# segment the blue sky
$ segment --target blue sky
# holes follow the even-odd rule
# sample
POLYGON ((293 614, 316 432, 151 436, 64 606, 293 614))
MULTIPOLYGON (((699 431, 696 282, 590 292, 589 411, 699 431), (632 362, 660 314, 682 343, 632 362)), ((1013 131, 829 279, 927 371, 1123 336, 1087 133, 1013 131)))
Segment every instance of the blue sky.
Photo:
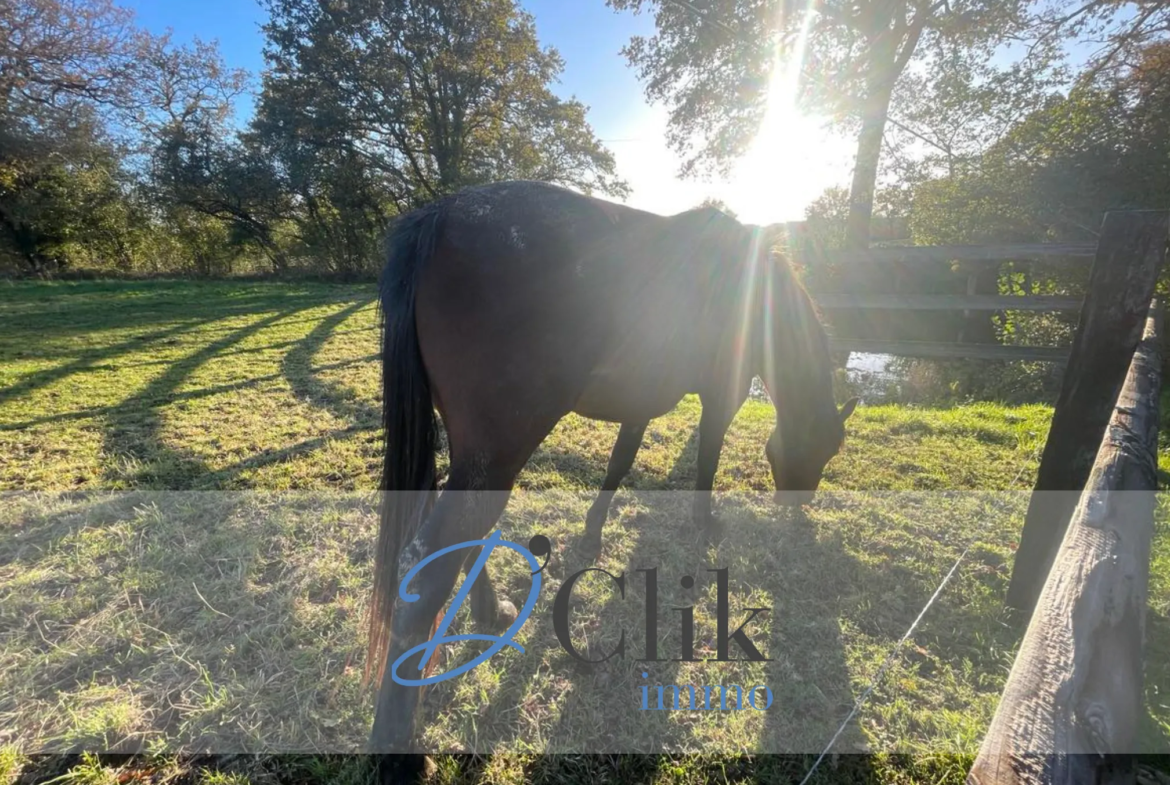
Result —
MULTIPOLYGON (((641 85, 619 51, 632 35, 653 33, 653 16, 616 13, 601 0, 522 0, 521 4, 534 16, 541 45, 556 47, 565 62, 560 84, 553 87, 561 97, 575 96, 590 108, 589 119, 596 133, 615 155, 619 172, 634 189, 628 204, 668 215, 694 206, 707 196, 721 197, 745 222, 762 223, 803 218, 804 207, 828 186, 848 184, 851 173, 852 142, 829 134, 818 120, 794 114, 781 99, 755 147, 726 181, 704 182, 677 178, 678 160, 665 144, 666 118, 664 108, 647 105, 641 85)), ((206 40, 217 39, 227 63, 258 74, 263 67, 261 25, 267 17, 256 0, 122 0, 135 9, 139 24, 157 33, 172 27, 176 41, 185 42, 196 36, 206 40)))

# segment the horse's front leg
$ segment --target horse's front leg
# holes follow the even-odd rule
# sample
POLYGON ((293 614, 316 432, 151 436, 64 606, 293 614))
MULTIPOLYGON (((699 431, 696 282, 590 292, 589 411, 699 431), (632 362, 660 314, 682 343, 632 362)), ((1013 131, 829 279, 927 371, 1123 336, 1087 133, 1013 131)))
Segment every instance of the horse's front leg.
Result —
POLYGON ((602 532, 613 496, 632 466, 641 443, 648 422, 622 424, 608 463, 607 473, 598 496, 587 513, 585 535, 582 542, 582 549, 588 557, 593 558, 600 554, 602 532))
POLYGON ((715 476, 726 433, 738 409, 721 396, 700 396, 702 406, 697 453, 696 484, 693 505, 693 519, 696 526, 708 536, 718 534, 719 526, 712 512, 712 493, 715 476))

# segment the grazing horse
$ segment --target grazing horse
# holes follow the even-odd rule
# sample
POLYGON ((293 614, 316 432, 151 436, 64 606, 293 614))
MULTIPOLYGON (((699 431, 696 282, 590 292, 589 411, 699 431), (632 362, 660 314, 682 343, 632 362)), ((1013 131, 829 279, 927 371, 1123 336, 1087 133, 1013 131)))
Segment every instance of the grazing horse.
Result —
MULTIPOLYGON (((601 200, 546 183, 515 181, 468 189, 399 217, 388 238, 388 257, 380 283, 385 451, 367 666, 381 682, 370 746, 376 754, 410 749, 419 691, 382 676, 402 654, 427 641, 460 572, 476 555, 450 551, 425 566, 410 604, 398 599, 398 581, 419 561, 449 545, 484 538, 497 523, 519 471, 558 422, 570 412, 621 424, 600 494, 586 516, 586 545, 595 553, 614 491, 628 473, 648 422, 671 411, 687 393, 701 399, 694 518, 704 529, 712 525, 710 492, 725 434, 758 374, 775 406, 777 423, 764 448, 777 493, 807 502, 844 438, 844 424, 857 399, 836 408, 828 341, 809 297, 785 261, 771 253, 763 233, 714 209, 702 208, 666 217, 601 200), (442 495, 437 492, 436 455, 439 434, 436 409, 445 427, 451 465, 442 495)), ((477 625, 496 625, 516 619, 513 605, 499 600, 485 570, 471 588, 471 609, 477 625)))

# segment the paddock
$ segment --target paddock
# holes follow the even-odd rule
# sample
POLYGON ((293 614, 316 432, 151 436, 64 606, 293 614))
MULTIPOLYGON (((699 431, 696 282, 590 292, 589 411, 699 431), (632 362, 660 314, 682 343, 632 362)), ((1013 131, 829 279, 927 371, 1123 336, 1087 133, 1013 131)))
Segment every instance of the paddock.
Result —
MULTIPOLYGON (((368 502, 378 479, 377 332, 371 292, 361 286, 165 282, 17 284, 0 289, 0 482, 7 495, 0 551, 0 595, 5 598, 0 680, 1 743, 27 749, 286 751, 320 756, 361 749, 371 716, 371 697, 360 689, 362 635, 374 522, 368 502), (105 488, 137 493, 102 501, 105 488)), ((733 578, 733 608, 773 604, 777 614, 760 635, 773 662, 730 669, 718 679, 690 664, 658 663, 651 682, 767 684, 776 698, 772 709, 701 722, 686 712, 659 712, 632 737, 627 716, 640 700, 641 665, 574 670, 564 667, 545 611, 538 607, 523 640, 536 657, 506 659, 430 691, 424 719, 429 742, 441 748, 512 749, 525 755, 488 764, 498 781, 520 782, 540 749, 620 749, 638 740, 681 752, 704 746, 733 753, 767 746, 792 755, 766 764, 801 778, 880 671, 881 679, 812 781, 837 781, 843 769, 905 781, 962 782, 995 715, 1021 637, 1003 606, 1015 538, 1023 523, 1052 414, 1050 406, 860 407, 842 455, 830 465, 821 499, 801 517, 772 509, 763 443, 772 422, 769 403, 749 400, 733 424, 716 479, 716 509, 726 522, 726 540, 704 554, 687 529, 698 403, 690 399, 649 428, 626 490, 617 495, 599 566, 631 577, 625 600, 600 581, 583 584, 577 632, 592 651, 608 652, 622 628, 641 652, 640 567, 658 566, 663 608, 696 602, 696 627, 710 629, 703 584, 684 598, 676 576, 725 565, 733 578), (880 668, 968 545, 960 567, 886 670, 880 668), (630 706, 611 714, 599 698, 627 686, 630 706)), ((573 552, 617 430, 613 427, 569 417, 527 466, 502 528, 517 543, 541 532, 554 542, 551 582, 580 567, 573 552)), ((1160 503, 1152 548, 1146 650, 1170 651, 1170 530, 1160 503)), ((1166 750, 1170 727, 1170 664, 1149 657, 1139 747, 1166 750)), ((719 762, 683 758, 653 776, 671 783, 719 762)), ((518 564, 501 563, 500 585, 514 599, 528 590, 518 564)), ((662 651, 676 651, 678 631, 663 623, 662 651)), ((440 771, 451 782, 478 782, 465 768, 440 771)))

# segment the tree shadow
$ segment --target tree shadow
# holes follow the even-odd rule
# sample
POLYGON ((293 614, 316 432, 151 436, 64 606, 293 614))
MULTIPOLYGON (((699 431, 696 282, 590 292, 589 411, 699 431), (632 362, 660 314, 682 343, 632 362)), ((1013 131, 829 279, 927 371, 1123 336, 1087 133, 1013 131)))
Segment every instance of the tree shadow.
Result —
MULTIPOLYGON (((789 517, 761 519, 733 503, 717 506, 717 513, 727 519, 727 540, 711 548, 691 521, 697 424, 666 475, 630 475, 632 490, 619 492, 602 541, 633 540, 625 555, 605 546, 598 564, 585 561, 572 534, 545 570, 547 589, 525 628, 529 654, 515 657, 505 668, 487 706, 475 718, 476 743, 484 750, 525 741, 517 726, 539 727, 546 752, 541 756, 543 777, 565 752, 661 753, 698 744, 700 749, 726 744, 724 752, 739 753, 761 744, 741 727, 695 734, 694 726, 737 713, 641 709, 644 685, 649 707, 656 707, 658 685, 685 684, 711 685, 718 706, 718 685, 737 683, 747 690, 743 663, 681 663, 680 608, 698 604, 694 645, 700 658, 714 657, 714 569, 725 566, 730 570, 732 630, 745 619, 746 595, 763 590, 785 601, 775 604, 780 616, 762 625, 773 632, 761 649, 776 660, 762 667, 777 701, 786 700, 804 715, 796 724, 819 743, 831 737, 850 688, 832 597, 810 598, 805 604, 823 604, 824 630, 813 623, 819 642, 814 664, 794 665, 790 655, 791 633, 780 627, 809 621, 792 610, 807 577, 860 569, 837 543, 818 543, 810 527, 789 517), (580 625, 572 624, 582 657, 597 660, 613 652, 624 632, 625 657, 597 664, 580 663, 561 649, 550 618, 553 594, 577 570, 596 566, 625 577, 625 597, 611 589, 594 608, 573 606, 573 615, 583 614, 580 625), (646 574, 639 569, 656 569, 658 602, 657 661, 646 663, 646 574), (556 720, 516 717, 551 701, 556 704, 556 720), (795 673, 805 687, 777 690, 778 676, 795 673), (683 574, 695 578, 691 589, 679 585, 683 574), (818 725, 809 722, 814 712, 824 714, 818 725)), ((578 494, 581 502, 544 511, 549 520, 580 517, 596 491, 578 494)), ((594 572, 577 584, 583 603, 599 599, 596 587, 611 580, 594 572)), ((428 712, 439 710, 454 698, 451 690, 438 684, 427 697, 428 712)), ((558 450, 545 450, 543 457, 564 470, 558 450)), ((743 657, 736 644, 731 643, 731 657, 743 657)), ((787 725, 769 731, 774 735, 789 730, 787 725)), ((670 705, 672 692, 666 688, 663 699, 670 705)), ((573 460, 571 470, 580 474, 580 466, 573 460)))
POLYGON ((29 576, 8 598, 7 617, 22 619, 5 634, 23 652, 19 662, 9 662, 0 709, 14 723, 9 729, 27 745, 55 754, 81 751, 140 753, 159 748, 209 751, 214 753, 339 751, 352 748, 365 729, 364 706, 357 700, 357 679, 345 676, 351 643, 331 617, 317 614, 316 607, 333 603, 338 588, 309 580, 273 546, 293 526, 313 526, 324 520, 354 521, 374 515, 364 495, 286 495, 258 500, 248 493, 138 492, 67 494, 48 500, 25 493, 29 503, 10 518, 0 545, 0 566, 18 568, 29 576), (121 532, 114 539, 133 544, 100 556, 101 567, 64 574, 54 561, 95 538, 85 532, 116 525, 121 532))
POLYGON ((203 345, 200 349, 169 365, 165 372, 109 411, 105 419, 103 451, 110 456, 128 456, 140 469, 129 478, 111 473, 110 461, 105 466, 106 482, 121 485, 129 483, 132 487, 166 489, 185 488, 204 483, 211 472, 202 460, 189 451, 170 448, 164 443, 161 432, 163 423, 158 408, 169 403, 176 391, 196 370, 228 348, 298 312, 301 308, 289 308, 255 320, 244 326, 234 329, 222 338, 203 345))
MULTIPOLYGON (((865 544, 851 540, 847 517, 833 520, 833 498, 808 514, 771 508, 770 494, 728 494, 716 508, 726 522, 725 539, 705 551, 697 532, 689 532, 690 493, 631 492, 624 527, 634 542, 628 551, 603 557, 599 566, 626 578, 625 597, 612 590, 597 604, 598 592, 581 588, 582 603, 572 605, 574 640, 584 656, 596 660, 614 651, 623 630, 626 636, 625 658, 587 666, 560 650, 551 622, 552 596, 571 574, 588 565, 576 559, 571 545, 554 549, 543 597, 525 628, 527 654, 509 656, 489 701, 475 712, 476 752, 536 745, 542 751, 533 776, 552 782, 581 766, 579 755, 661 755, 663 760, 686 759, 690 752, 751 757, 738 767, 767 781, 800 780, 840 728, 841 732, 812 781, 866 780, 901 756, 914 767, 925 746, 943 744, 942 756, 960 754, 937 726, 923 725, 907 740, 887 728, 874 751, 856 716, 845 722, 858 699, 928 602, 961 547, 939 540, 929 570, 912 557, 890 558, 879 548, 862 560, 865 544), (658 567, 658 657, 676 658, 681 648, 678 607, 713 605, 711 568, 726 567, 730 570, 732 630, 746 617, 745 607, 772 606, 771 620, 749 628, 749 636, 773 661, 764 664, 643 662, 645 577, 638 568, 658 567), (774 702, 750 734, 734 724, 733 712, 658 710, 657 686, 672 684, 684 687, 711 685, 769 686, 774 702), (677 581, 683 573, 696 577, 694 589, 682 590, 677 581), (643 685, 649 685, 648 709, 640 709, 643 685)), ((911 675, 929 684, 933 669, 942 668, 996 694, 1006 675, 1002 653, 1013 648, 1017 632, 1002 622, 1000 608, 969 601, 973 589, 998 597, 1008 576, 976 548, 967 562, 972 572, 956 580, 935 600, 914 636, 893 658, 894 670, 877 682, 865 710, 876 717, 903 701, 916 701, 914 694, 903 695, 901 681, 911 675)), ((712 613, 696 611, 695 645, 702 657, 714 657, 712 613)), ((854 499, 858 512, 897 526, 904 510, 887 499, 886 506, 867 511, 854 499)), ((455 696, 449 689, 434 689, 427 712, 444 711, 455 696)), ((932 493, 904 504, 935 504, 938 515, 956 506, 932 493)), ((941 709, 962 715, 969 708, 943 705, 925 709, 926 714, 941 709)), ((977 501, 961 514, 980 521, 977 501)), ((550 523, 565 512, 564 508, 544 512, 550 523)), ((669 707, 673 693, 668 687, 662 697, 669 707)), ((918 713, 898 721, 916 723, 918 713)), ((600 585, 610 580, 592 573, 600 585)))
MULTIPOLYGON (((242 381, 216 385, 175 393, 167 399, 171 403, 198 400, 204 398, 254 388, 264 383, 283 378, 282 372, 258 376, 254 376, 242 381)), ((38 417, 10 423, 0 423, 0 431, 16 431, 46 423, 60 423, 104 416, 118 409, 121 404, 116 404, 75 410, 63 413, 38 417)), ((314 371, 341 369, 376 359, 376 354, 316 366, 314 371)), ((224 352, 216 356, 221 358, 232 353, 224 352)))
POLYGON ((352 423, 356 430, 374 430, 381 427, 381 412, 375 407, 355 398, 346 390, 321 379, 313 366, 313 360, 340 325, 374 300, 372 296, 360 299, 322 319, 306 336, 299 341, 285 354, 281 364, 281 372, 297 397, 315 406, 328 410, 336 416, 352 423))
POLYGON ((73 360, 62 364, 26 375, 13 384, 0 390, 0 404, 16 399, 63 379, 92 369, 100 362, 132 352, 142 350, 146 345, 163 341, 181 333, 190 331, 207 322, 195 320, 181 322, 143 336, 136 336, 120 343, 83 352, 73 360))
MULTIPOLYGON (((37 297, 15 298, 8 291, 0 297, 0 331, 7 335, 27 334, 31 337, 51 336, 54 340, 82 336, 90 337, 105 332, 143 329, 162 324, 171 325, 177 321, 205 323, 235 317, 253 315, 288 308, 300 309, 353 299, 353 291, 266 289, 228 284, 177 282, 172 286, 156 284, 152 287, 120 288, 108 291, 86 287, 72 291, 55 287, 37 297), (120 298, 110 294, 128 295, 120 298)), ((49 359, 53 356, 50 343, 46 346, 31 346, 35 356, 49 359)))

